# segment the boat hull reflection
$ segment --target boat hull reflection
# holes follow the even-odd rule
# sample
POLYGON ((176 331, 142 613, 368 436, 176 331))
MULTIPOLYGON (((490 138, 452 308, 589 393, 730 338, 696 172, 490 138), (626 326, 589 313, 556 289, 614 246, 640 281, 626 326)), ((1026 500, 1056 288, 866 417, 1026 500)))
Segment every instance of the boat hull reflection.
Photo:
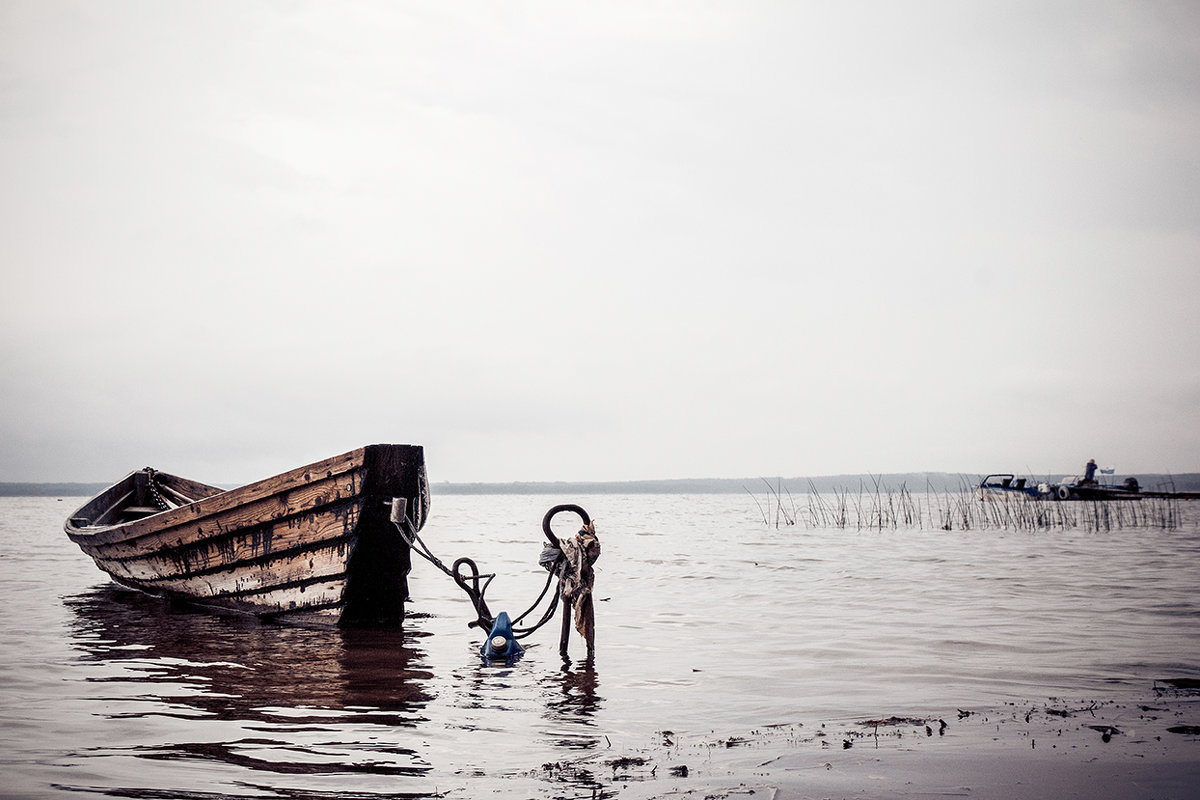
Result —
POLYGON ((72 613, 70 639, 87 672, 92 713, 111 719, 114 736, 102 754, 123 765, 130 757, 144 766, 128 771, 131 785, 104 789, 121 796, 157 796, 154 792, 200 790, 179 783, 188 772, 169 768, 159 776, 146 764, 222 762, 241 774, 226 793, 205 788, 204 797, 235 796, 251 784, 271 794, 293 792, 292 776, 304 775, 308 781, 352 773, 362 776, 420 776, 429 773, 416 728, 426 721, 432 674, 424 669, 425 656, 415 632, 392 629, 315 629, 262 623, 240 615, 214 615, 109 584, 63 600, 72 613))

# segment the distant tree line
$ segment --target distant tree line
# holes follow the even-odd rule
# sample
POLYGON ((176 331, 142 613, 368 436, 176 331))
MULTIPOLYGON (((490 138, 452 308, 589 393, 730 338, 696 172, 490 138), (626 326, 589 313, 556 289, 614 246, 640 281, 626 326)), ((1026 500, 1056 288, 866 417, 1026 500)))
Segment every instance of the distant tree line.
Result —
MULTIPOLYGON (((859 493, 905 489, 912 493, 933 492, 940 493, 974 489, 984 476, 979 474, 929 473, 852 474, 814 477, 765 477, 726 479, 688 479, 592 482, 579 481, 567 482, 458 483, 444 482, 431 484, 431 493, 447 495, 494 494, 711 494, 774 491, 796 494, 847 491, 859 493)), ((1136 476, 1142 488, 1180 491, 1200 491, 1200 472, 1179 475, 1147 474, 1136 476)), ((1061 481, 1063 474, 1049 476, 1027 476, 1033 483, 1061 481)), ((1126 475, 1103 476, 1104 483, 1121 486, 1126 475)))
POLYGON ((0 483, 0 496, 71 497, 91 497, 103 491, 110 484, 102 483, 0 483))
MULTIPOLYGON (((460 483, 440 482, 431 484, 431 492, 436 495, 476 495, 499 494, 536 495, 587 494, 713 494, 773 491, 796 494, 848 491, 856 493, 905 489, 910 492, 955 492, 976 487, 984 475, 927 472, 923 473, 856 474, 813 477, 764 477, 725 479, 683 479, 594 482, 581 481, 559 482, 460 483)), ((91 497, 108 487, 103 483, 26 483, 0 483, 0 496, 91 497)), ((1178 474, 1144 474, 1136 476, 1141 487, 1148 490, 1200 491, 1200 473, 1178 474)), ((1048 476, 1026 476, 1034 483, 1045 481, 1053 483, 1060 481, 1063 475, 1048 476)), ((1126 475, 1103 476, 1103 483, 1121 486, 1126 475)))

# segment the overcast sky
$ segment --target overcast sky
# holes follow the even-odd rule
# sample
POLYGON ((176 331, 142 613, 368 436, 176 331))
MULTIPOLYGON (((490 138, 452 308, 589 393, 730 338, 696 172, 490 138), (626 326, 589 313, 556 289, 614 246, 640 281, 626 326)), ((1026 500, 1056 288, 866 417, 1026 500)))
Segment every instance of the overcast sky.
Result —
POLYGON ((372 442, 423 443, 433 481, 608 480, 915 471, 1065 473, 1092 457, 1124 472, 1200 472, 1200 11, 1196 2, 427 2, 227 2, 0 0, 0 393, 0 481, 107 481, 145 464, 213 483, 244 483, 372 442))

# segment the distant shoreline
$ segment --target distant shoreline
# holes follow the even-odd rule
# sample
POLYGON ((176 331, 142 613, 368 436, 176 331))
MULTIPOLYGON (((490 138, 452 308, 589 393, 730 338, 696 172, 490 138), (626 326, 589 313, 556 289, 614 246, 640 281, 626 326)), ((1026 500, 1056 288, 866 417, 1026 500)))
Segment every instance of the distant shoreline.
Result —
MULTIPOLYGON (((622 481, 556 481, 478 482, 432 482, 432 495, 690 494, 806 494, 812 491, 821 492, 849 491, 856 494, 905 490, 914 493, 936 492, 941 493, 973 489, 984 474, 940 473, 904 473, 874 474, 865 473, 812 477, 762 477, 719 479, 678 479, 622 481)), ((0 497, 92 497, 108 487, 108 483, 64 482, 0 482, 0 497)), ((1200 473, 1168 474, 1144 474, 1136 475, 1143 490, 1169 488, 1176 491, 1200 491, 1200 473)), ((1105 476, 1105 481, 1119 486, 1125 475, 1105 476)), ((1031 477, 1059 481, 1062 475, 1031 477)))

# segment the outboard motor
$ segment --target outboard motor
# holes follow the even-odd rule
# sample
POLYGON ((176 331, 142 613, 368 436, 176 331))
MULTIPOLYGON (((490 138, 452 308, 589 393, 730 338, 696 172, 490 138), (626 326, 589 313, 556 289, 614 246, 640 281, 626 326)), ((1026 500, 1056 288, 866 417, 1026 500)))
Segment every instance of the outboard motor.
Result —
POLYGON ((1136 477, 1129 477, 1124 480, 1124 489, 1131 492, 1140 492, 1140 486, 1136 477))

